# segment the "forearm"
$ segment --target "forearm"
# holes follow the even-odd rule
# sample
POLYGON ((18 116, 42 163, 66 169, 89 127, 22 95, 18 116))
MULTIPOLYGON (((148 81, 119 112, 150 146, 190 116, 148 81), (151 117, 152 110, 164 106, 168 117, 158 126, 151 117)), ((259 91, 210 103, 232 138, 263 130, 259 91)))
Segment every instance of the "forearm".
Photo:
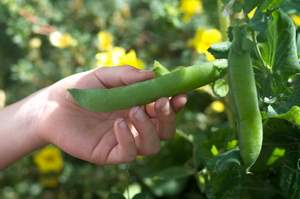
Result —
POLYGON ((5 108, 0 111, 0 170, 3 169, 17 160, 26 155, 45 144, 37 135, 38 128, 37 124, 37 120, 41 111, 40 109, 39 102, 35 96, 39 93, 37 93, 9 106, 5 108))

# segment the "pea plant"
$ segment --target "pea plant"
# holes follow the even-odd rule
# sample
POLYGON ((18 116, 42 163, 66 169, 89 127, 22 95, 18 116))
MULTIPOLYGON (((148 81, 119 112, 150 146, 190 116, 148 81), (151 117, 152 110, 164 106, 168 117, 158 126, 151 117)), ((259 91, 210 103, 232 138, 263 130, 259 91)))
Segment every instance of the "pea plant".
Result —
MULTIPOLYGON (((158 63, 155 63, 156 78, 127 86, 109 89, 91 89, 87 90, 69 89, 72 95, 82 107, 92 111, 103 111, 108 112, 120 109, 125 109, 150 102, 163 96, 170 96, 194 90, 208 84, 212 85, 214 95, 226 104, 226 110, 227 122, 219 126, 213 126, 204 132, 185 133, 184 125, 179 125, 175 139, 164 145, 168 149, 165 153, 145 160, 143 164, 136 163, 130 166, 129 172, 141 185, 145 194, 139 194, 135 198, 155 197, 174 189, 183 194, 180 198, 194 198, 193 195, 184 195, 185 191, 191 193, 184 184, 191 183, 198 188, 199 192, 194 197, 215 199, 226 198, 277 198, 296 199, 300 198, 300 85, 299 42, 295 25, 289 15, 296 9, 285 5, 283 0, 223 0, 222 13, 227 16, 228 22, 223 24, 222 28, 227 30, 228 41, 211 46, 209 51, 217 60, 188 67, 180 67, 169 71, 158 63), (175 163, 170 159, 176 154, 184 157, 175 163), (155 176, 158 180, 149 184, 147 179, 155 176), (165 166, 161 164, 162 160, 166 162, 165 166), (173 148, 176 142, 177 149, 173 148), (148 166, 143 168, 144 163, 148 166)), ((300 6, 299 0, 290 5, 300 6)))

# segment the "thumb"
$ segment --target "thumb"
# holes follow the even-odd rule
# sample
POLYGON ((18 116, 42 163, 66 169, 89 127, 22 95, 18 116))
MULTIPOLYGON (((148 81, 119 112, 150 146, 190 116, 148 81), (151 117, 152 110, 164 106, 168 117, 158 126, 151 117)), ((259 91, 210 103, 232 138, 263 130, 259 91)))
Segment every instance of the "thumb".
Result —
POLYGON ((154 75, 152 71, 143 70, 139 70, 133 67, 129 66, 123 66, 119 67, 111 67, 107 68, 107 67, 99 69, 94 71, 95 75, 99 81, 105 88, 109 88, 127 85, 130 84, 137 82, 146 80, 151 79, 155 76, 154 75))
POLYGON ((151 79, 155 76, 152 71, 144 70, 139 70, 133 67, 129 66, 120 66, 116 67, 103 67, 84 72, 73 75, 63 79, 65 87, 70 88, 77 88, 81 89, 90 88, 109 88, 122 86, 145 80, 151 79))

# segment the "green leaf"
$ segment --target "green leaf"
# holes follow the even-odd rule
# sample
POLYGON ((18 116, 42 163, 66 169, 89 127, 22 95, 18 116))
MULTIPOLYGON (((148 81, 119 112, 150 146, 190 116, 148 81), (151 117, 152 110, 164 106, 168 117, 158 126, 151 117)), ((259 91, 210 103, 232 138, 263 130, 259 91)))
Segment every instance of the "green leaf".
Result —
POLYGON ((277 8, 286 0, 265 0, 261 6, 260 9, 264 12, 269 11, 267 10, 272 10, 277 8))
POLYGON ((240 157, 240 153, 238 149, 233 149, 231 150, 221 154, 218 156, 208 161, 207 165, 208 169, 209 169, 217 173, 221 173, 225 170, 231 167, 239 167, 242 165, 240 157))
POLYGON ((205 132, 196 133, 192 136, 194 136, 194 148, 195 152, 194 156, 196 164, 196 166, 201 165, 207 165, 210 160, 215 157, 212 153, 211 149, 215 147, 212 146, 214 146, 220 151, 224 151, 227 147, 227 145, 228 141, 233 140, 235 137, 234 131, 232 129, 226 128, 222 128, 205 132))
POLYGON ((229 90, 229 87, 227 81, 224 79, 219 79, 213 83, 213 90, 214 94, 218 96, 219 97, 224 97, 228 94, 229 90))
POLYGON ((207 193, 209 198, 218 199, 236 199, 240 198, 240 191, 241 177, 245 171, 242 171, 240 165, 241 165, 238 148, 224 153, 210 160, 207 165, 208 170, 211 172, 211 179, 208 184, 208 189, 207 193))
POLYGON ((283 119, 288 121, 300 127, 300 107, 298 106, 294 106, 287 112, 282 114, 274 115, 270 116, 270 118, 274 118, 283 119))
MULTIPOLYGON (((285 198, 294 199, 299 199, 300 197, 300 189, 299 187, 300 183, 299 170, 300 168, 292 168, 288 165, 287 165, 283 167, 282 166, 280 180, 279 182, 281 191, 285 197, 285 198)), ((298 159, 298 163, 299 165, 299 161, 298 159)))
POLYGON ((266 164, 269 166, 273 164, 279 159, 285 155, 286 150, 283 148, 275 147, 274 150, 273 150, 271 155, 268 159, 266 164))
POLYGON ((272 20, 268 21, 267 33, 266 37, 268 41, 262 47, 262 55, 265 61, 276 75, 282 79, 280 80, 287 80, 290 76, 296 74, 294 73, 300 72, 300 65, 298 61, 297 53, 296 38, 296 29, 292 21, 289 16, 281 11, 276 11, 272 13, 272 20))
POLYGON ((122 195, 124 194, 118 193, 110 193, 108 197, 108 199, 127 199, 122 195))

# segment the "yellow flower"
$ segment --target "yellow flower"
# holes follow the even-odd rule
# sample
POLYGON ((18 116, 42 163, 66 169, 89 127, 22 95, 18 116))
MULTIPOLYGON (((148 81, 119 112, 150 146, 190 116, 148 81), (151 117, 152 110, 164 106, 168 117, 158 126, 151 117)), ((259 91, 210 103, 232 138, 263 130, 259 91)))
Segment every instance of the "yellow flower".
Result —
POLYGON ((103 52, 96 54, 97 66, 115 66, 120 65, 120 58, 126 54, 126 50, 123 48, 119 47, 115 47, 109 51, 105 52, 103 52))
POLYGON ((179 9, 183 14, 183 21, 185 22, 189 22, 192 17, 197 14, 201 13, 203 11, 202 2, 199 0, 181 0, 179 9))
POLYGON ((49 35, 49 37, 50 43, 54 46, 60 48, 67 48, 72 46, 76 46, 77 45, 77 41, 70 35, 66 33, 62 33, 57 31, 53 32, 49 35))
POLYGON ((30 48, 40 48, 40 47, 42 43, 40 38, 35 37, 31 39, 30 38, 29 44, 30 48))
POLYGON ((206 55, 207 62, 208 61, 214 61, 215 59, 215 58, 210 52, 206 51, 205 52, 204 54, 206 55))
POLYGON ((35 154, 33 158, 35 163, 37 166, 38 170, 42 173, 60 172, 63 168, 63 161, 61 153, 59 149, 53 146, 47 146, 35 154))
POLYGON ((221 42, 222 38, 221 32, 216 29, 209 29, 204 31, 203 30, 202 38, 202 42, 208 45, 209 46, 215 43, 221 42))
POLYGON ((0 90, 0 108, 3 108, 5 105, 6 99, 6 95, 4 91, 2 90, 0 90))
POLYGON ((212 102, 210 106, 212 110, 218 113, 220 113, 224 112, 225 108, 224 104, 223 103, 223 102, 217 100, 217 101, 212 102))
POLYGON ((207 51, 208 49, 211 45, 222 41, 222 36, 220 32, 216 29, 208 29, 198 28, 196 32, 194 37, 190 40, 188 41, 188 45, 192 47, 200 54, 205 54, 208 61, 212 61, 215 59, 213 55, 207 51))
POLYGON ((138 58, 137 59, 136 53, 134 50, 130 50, 127 54, 125 49, 120 47, 115 47, 111 50, 106 52, 103 52, 96 54, 97 66, 107 66, 105 67, 116 66, 129 65, 139 69, 143 69, 144 68, 144 64, 142 60, 138 58))
POLYGON ((144 64, 142 60, 138 58, 137 59, 136 52, 134 50, 130 50, 128 53, 120 58, 120 64, 123 65, 129 65, 139 69, 143 69, 144 68, 144 64))
POLYGON ((292 15, 292 18, 294 22, 297 26, 300 26, 300 15, 292 15))
POLYGON ((257 8, 256 6, 255 8, 250 11, 247 15, 249 19, 252 19, 254 16, 256 12, 257 8))
POLYGON ((106 51, 112 49, 113 45, 113 36, 110 32, 106 31, 100 31, 98 34, 98 41, 99 41, 98 45, 98 49, 102 51, 106 51))

